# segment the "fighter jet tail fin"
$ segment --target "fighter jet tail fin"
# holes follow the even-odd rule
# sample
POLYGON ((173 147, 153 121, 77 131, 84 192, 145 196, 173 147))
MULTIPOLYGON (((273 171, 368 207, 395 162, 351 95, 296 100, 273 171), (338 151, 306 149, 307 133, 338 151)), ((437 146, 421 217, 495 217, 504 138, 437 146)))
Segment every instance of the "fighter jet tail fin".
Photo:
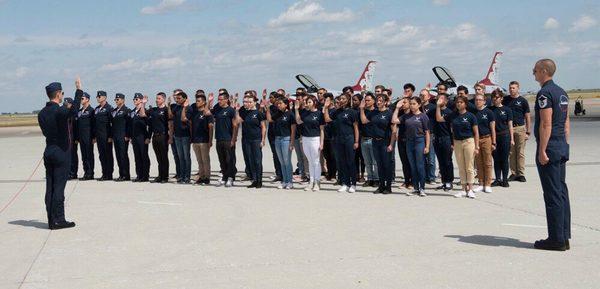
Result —
POLYGON ((500 58, 503 53, 503 52, 495 52, 492 62, 484 79, 478 82, 481 83, 487 86, 494 86, 498 85, 499 81, 498 72, 498 67, 500 59, 500 58))
POLYGON ((369 61, 357 82, 355 86, 352 87, 355 92, 366 91, 373 91, 374 89, 373 78, 376 65, 377 61, 369 61))

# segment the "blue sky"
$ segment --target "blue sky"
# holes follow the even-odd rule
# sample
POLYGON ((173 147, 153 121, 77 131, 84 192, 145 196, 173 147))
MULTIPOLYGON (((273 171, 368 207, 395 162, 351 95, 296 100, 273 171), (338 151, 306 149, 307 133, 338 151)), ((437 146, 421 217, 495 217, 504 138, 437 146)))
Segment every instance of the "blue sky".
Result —
POLYGON ((45 101, 44 86, 51 81, 61 81, 68 95, 72 94, 74 76, 80 75, 87 91, 106 90, 112 96, 118 92, 125 93, 129 104, 134 91, 150 95, 178 88, 191 92, 198 88, 213 91, 221 87, 236 91, 284 88, 290 91, 298 86, 293 76, 299 73, 310 73, 322 86, 335 89, 354 83, 368 60, 378 60, 375 82, 398 89, 406 82, 413 82, 419 87, 436 80, 430 69, 436 65, 448 66, 459 81, 469 84, 482 79, 496 50, 504 51, 499 70, 500 85, 505 86, 511 80, 520 80, 524 91, 537 89, 530 72, 533 64, 538 58, 551 57, 558 63, 557 82, 566 88, 600 88, 600 5, 598 1, 502 1, 427 0, 417 1, 221 1, 187 0, 96 1, 78 0, 44 1, 0 0, 0 77, 2 112, 29 111, 42 107, 45 101))

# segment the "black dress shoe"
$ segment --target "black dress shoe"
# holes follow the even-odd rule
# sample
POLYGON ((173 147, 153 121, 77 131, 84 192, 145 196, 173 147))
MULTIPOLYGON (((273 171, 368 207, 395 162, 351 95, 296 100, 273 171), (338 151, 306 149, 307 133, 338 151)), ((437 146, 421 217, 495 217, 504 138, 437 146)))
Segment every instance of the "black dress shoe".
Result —
POLYGON ((491 187, 494 187, 501 186, 502 182, 498 181, 500 180, 495 180, 491 183, 491 187))
POLYGON ((545 239, 546 240, 539 240, 534 243, 534 248, 537 249, 544 250, 559 251, 563 251, 567 250, 566 247, 566 243, 562 242, 553 241, 545 239))
POLYGON ((511 174, 508 179, 508 181, 515 181, 517 176, 513 174, 511 174))
POLYGON ((136 178, 131 181, 133 182, 139 182, 142 180, 140 178, 136 178))
POLYGON ((373 181, 369 180, 368 180, 361 185, 364 187, 369 187, 371 186, 373 181))
POLYGON ((385 189, 380 193, 387 195, 387 194, 391 194, 391 190, 387 188, 385 189))
POLYGON ((52 230, 56 230, 68 228, 75 227, 75 223, 73 222, 64 221, 62 222, 54 222, 49 224, 49 229, 52 230))
POLYGON ((143 178, 139 179, 138 183, 139 182, 149 182, 149 178, 143 178))
POLYGON ((93 176, 91 176, 87 175, 89 176, 84 176, 78 180, 83 181, 92 180, 93 178, 93 176))
POLYGON ((255 188, 260 189, 258 188, 262 188, 262 182, 258 181, 260 182, 256 182, 255 187, 255 188))
POLYGON ((245 187, 250 188, 255 188, 256 187, 256 183, 254 182, 253 182, 249 185, 245 187))
POLYGON ((526 182, 526 178, 523 176, 517 176, 515 180, 519 182, 526 182))
POLYGON ((378 188, 380 184, 380 182, 378 181, 372 181, 371 186, 371 187, 375 187, 378 188))
POLYGON ((128 176, 124 177, 123 176, 122 181, 131 181, 131 178, 128 176))
POLYGON ((377 188, 373 193, 374 194, 378 194, 382 193, 383 190, 381 188, 377 188))
POLYGON ((501 186, 506 188, 510 186, 508 181, 506 180, 501 182, 501 186))
POLYGON ((116 182, 122 182, 123 181, 123 177, 119 177, 119 178, 113 180, 116 182))
POLYGON ((149 182, 153 183, 159 183, 163 180, 161 179, 163 178, 157 177, 155 178, 149 182))
POLYGON ((446 189, 446 185, 444 184, 441 185, 436 187, 435 190, 441 190, 439 189, 445 190, 446 189))
POLYGON ((78 179, 77 175, 70 175, 68 178, 68 180, 71 180, 78 179))
POLYGON ((566 240, 565 241, 565 246, 566 250, 570 250, 570 243, 568 239, 566 240))

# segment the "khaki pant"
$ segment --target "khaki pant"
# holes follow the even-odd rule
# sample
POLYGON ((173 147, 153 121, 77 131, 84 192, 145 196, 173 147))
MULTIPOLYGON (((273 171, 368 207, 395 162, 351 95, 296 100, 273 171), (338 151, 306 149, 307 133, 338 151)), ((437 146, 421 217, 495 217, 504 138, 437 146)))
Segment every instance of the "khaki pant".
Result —
POLYGON ((456 160, 458 165, 461 182, 462 185, 473 184, 474 182, 474 153, 475 147, 474 138, 470 138, 463 140, 454 140, 454 149, 456 160))
POLYGON ((492 180, 492 149, 491 136, 480 138, 479 143, 479 154, 475 155, 475 160, 477 171, 478 180, 480 185, 488 187, 491 186, 492 180))
POLYGON ((210 178, 211 174, 210 167, 210 161, 209 150, 210 148, 208 143, 193 143, 192 145, 196 158, 198 164, 199 172, 199 178, 201 179, 210 178))
POLYGON ((524 176, 525 162, 526 128, 523 124, 523 126, 518 126, 513 128, 513 133, 514 141, 515 145, 510 148, 509 159, 509 163, 511 174, 518 176, 524 176))

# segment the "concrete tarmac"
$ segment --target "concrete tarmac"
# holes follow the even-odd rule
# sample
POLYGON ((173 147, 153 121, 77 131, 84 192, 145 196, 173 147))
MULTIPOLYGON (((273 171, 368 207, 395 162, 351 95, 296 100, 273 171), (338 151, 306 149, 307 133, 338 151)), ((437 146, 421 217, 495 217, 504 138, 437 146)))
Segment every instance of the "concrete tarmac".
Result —
MULTIPOLYGON (((528 142, 527 153, 526 183, 512 183, 510 188, 494 188, 493 194, 478 194, 476 199, 457 199, 446 193, 428 188, 428 197, 407 197, 395 186, 393 195, 373 195, 370 189, 359 188, 356 194, 338 193, 330 182, 324 182, 322 192, 306 192, 302 190, 280 190, 266 180, 273 172, 270 149, 264 148, 265 189, 246 189, 247 182, 237 182, 235 188, 166 184, 69 181, 66 188, 66 216, 78 224, 74 229, 51 231, 47 229, 44 201, 45 181, 43 164, 40 160, 45 144, 37 128, 0 129, 0 157, 2 164, 0 181, 0 288, 380 288, 597 288, 600 277, 600 217, 597 208, 600 203, 600 151, 597 147, 600 137, 598 121, 574 121, 567 180, 570 190, 572 217, 571 251, 551 252, 531 249, 534 241, 547 236, 544 206, 540 183, 534 163, 534 140, 528 142)), ((218 161, 214 148, 211 152, 213 182, 218 178, 218 161)), ((244 171, 243 158, 238 144, 238 171, 244 171)), ((156 176, 157 166, 151 149, 151 176, 156 176)), ((95 177, 99 177, 100 164, 97 160, 95 177)), ((396 168, 401 176, 399 159, 396 168)), ((133 155, 130 150, 133 174, 133 155)))

